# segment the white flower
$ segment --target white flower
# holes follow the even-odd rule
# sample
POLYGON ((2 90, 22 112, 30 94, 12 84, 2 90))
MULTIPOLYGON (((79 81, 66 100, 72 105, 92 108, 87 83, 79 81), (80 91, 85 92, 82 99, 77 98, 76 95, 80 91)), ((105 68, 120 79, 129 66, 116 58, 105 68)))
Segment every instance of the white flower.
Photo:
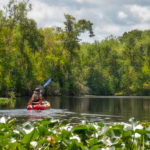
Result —
POLYGON ((104 126, 102 129, 101 134, 105 134, 105 132, 110 128, 108 126, 104 126))
POLYGON ((70 137, 70 139, 75 139, 79 142, 81 142, 81 140, 79 136, 75 135, 75 136, 70 137))
POLYGON ((83 120, 82 119, 81 124, 86 124, 86 122, 87 121, 83 120))
POLYGON ((37 146, 37 142, 35 141, 30 142, 30 144, 35 148, 37 146))
POLYGON ((143 126, 140 124, 136 126, 132 129, 134 130, 139 129, 143 129, 143 126))
POLYGON ((131 124, 123 123, 122 124, 124 125, 124 129, 125 131, 130 130, 132 130, 132 125, 131 124))
POLYGON ((28 134, 33 131, 34 128, 28 129, 23 128, 23 130, 24 130, 26 134, 28 134))
POLYGON ((19 134, 19 131, 17 130, 13 130, 13 132, 19 134))
POLYGON ((91 135, 91 137, 98 138, 98 133, 95 133, 91 135))
POLYGON ((55 134, 59 133, 55 130, 52 132, 55 134))
POLYGON ((52 119, 51 121, 52 123, 59 122, 59 120, 57 119, 52 119))
POLYGON ((93 124, 93 126, 97 131, 99 128, 99 126, 95 124, 93 124))
POLYGON ((12 138, 11 140, 11 144, 12 143, 16 142, 16 139, 12 138))
POLYGON ((1 117, 0 119, 0 123, 6 123, 6 121, 7 121, 5 117, 1 117))
POLYGON ((72 127, 70 126, 66 126, 68 125, 61 127, 60 130, 64 130, 62 129, 69 131, 71 131, 72 127))
POLYGON ((142 136, 140 134, 136 133, 135 134, 135 138, 140 138, 142 136))

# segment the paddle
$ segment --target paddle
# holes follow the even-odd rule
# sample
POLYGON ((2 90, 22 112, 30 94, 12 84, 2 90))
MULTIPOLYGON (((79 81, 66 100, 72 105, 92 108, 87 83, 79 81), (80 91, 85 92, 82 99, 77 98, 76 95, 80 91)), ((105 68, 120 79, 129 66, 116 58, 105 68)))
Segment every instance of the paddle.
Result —
POLYGON ((47 82, 40 88, 43 89, 50 83, 52 79, 50 77, 47 82))

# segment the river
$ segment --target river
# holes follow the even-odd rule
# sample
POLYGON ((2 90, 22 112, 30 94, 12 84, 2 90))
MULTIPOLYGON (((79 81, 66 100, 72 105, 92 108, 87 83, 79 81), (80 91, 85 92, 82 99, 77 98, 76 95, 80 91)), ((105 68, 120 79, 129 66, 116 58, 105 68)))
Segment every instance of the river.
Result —
POLYGON ((92 122, 101 122, 105 123, 120 122, 127 122, 131 117, 135 117, 137 120, 142 121, 150 121, 150 97, 146 96, 140 97, 142 96, 85 96, 81 97, 48 97, 45 99, 51 103, 51 109, 47 110, 39 111, 30 111, 26 110, 27 103, 29 99, 30 98, 17 98, 16 102, 12 107, 8 106, 4 106, 0 107, 0 116, 4 116, 4 115, 12 117, 16 117, 18 122, 31 121, 35 121, 40 120, 45 117, 51 117, 55 119, 59 119, 68 120, 72 122, 72 123, 76 123, 84 120, 88 120, 92 122))

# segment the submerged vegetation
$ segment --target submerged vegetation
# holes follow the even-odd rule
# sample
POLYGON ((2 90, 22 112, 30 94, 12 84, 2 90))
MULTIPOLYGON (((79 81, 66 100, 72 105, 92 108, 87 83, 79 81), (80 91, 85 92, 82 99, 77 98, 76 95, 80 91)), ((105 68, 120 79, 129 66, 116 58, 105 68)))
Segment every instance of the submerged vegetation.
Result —
POLYGON ((150 123, 141 123, 137 121, 133 118, 130 119, 128 123, 121 123, 109 124, 97 123, 83 122, 76 124, 72 124, 66 121, 54 120, 50 118, 46 118, 38 122, 24 122, 26 123, 16 125, 16 118, 2 117, 0 119, 0 149, 5 150, 9 149, 14 150, 12 149, 25 150, 43 150, 48 149, 63 150, 67 149, 68 150, 98 150, 96 149, 104 150, 108 149, 127 150, 131 149, 134 150, 139 150, 150 149, 150 123))
POLYGON ((16 95, 28 95, 32 89, 39 85, 42 85, 50 76, 54 80, 47 90, 45 94, 58 95, 66 94, 65 95, 89 94, 102 95, 150 95, 150 30, 141 31, 135 30, 125 33, 120 37, 109 37, 100 42, 96 41, 93 43, 81 43, 80 35, 86 31, 88 31, 90 37, 94 36, 91 22, 85 19, 77 20, 72 16, 68 14, 65 14, 64 28, 57 27, 55 28, 38 28, 36 22, 28 17, 28 12, 31 11, 31 6, 27 0, 22 1, 10 0, 7 7, 0 11, 0 96, 6 96, 8 91, 12 91, 16 93, 16 95))

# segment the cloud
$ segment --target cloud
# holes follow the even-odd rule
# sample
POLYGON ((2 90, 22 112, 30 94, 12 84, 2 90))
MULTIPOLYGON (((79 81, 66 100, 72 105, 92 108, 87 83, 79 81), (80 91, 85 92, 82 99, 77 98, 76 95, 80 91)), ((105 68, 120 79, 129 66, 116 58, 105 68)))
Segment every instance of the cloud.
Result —
POLYGON ((6 6, 9 0, 0 0, 0 10, 3 10, 4 8, 4 6, 6 6))
POLYGON ((56 5, 52 4, 52 5, 46 3, 40 0, 32 0, 33 10, 29 13, 29 17, 32 18, 33 18, 37 21, 39 26, 41 27, 52 26, 59 26, 63 27, 63 23, 65 19, 64 16, 64 14, 70 14, 74 16, 77 20, 80 19, 86 19, 92 21, 90 22, 94 22, 97 18, 97 20, 101 20, 103 19, 103 15, 99 10, 95 11, 95 9, 91 8, 77 7, 74 4, 74 7, 72 7, 67 5, 61 4, 63 5, 56 5))
POLYGON ((110 25, 104 24, 106 25, 102 25, 100 26, 95 28, 95 32, 98 33, 106 34, 109 35, 118 34, 120 31, 120 27, 116 25, 110 25))
POLYGON ((137 29, 141 30, 145 30, 150 29, 150 25, 146 23, 141 23, 143 24, 136 24, 130 27, 131 29, 132 30, 137 29))
POLYGON ((38 0, 34 0, 33 2, 32 0, 33 10, 29 13, 29 17, 32 18, 34 18, 38 23, 41 27, 56 26, 63 26, 63 19, 64 19, 63 15, 68 9, 64 7, 52 6, 46 5, 46 3, 42 3, 44 2, 38 0))
POLYGON ((120 20, 125 19, 127 18, 127 14, 122 11, 121 10, 118 14, 119 19, 122 19, 120 20))
MULTIPOLYGON (((121 36, 124 32, 127 32, 133 29, 139 29, 143 30, 149 28, 150 20, 150 0, 29 0, 32 4, 33 10, 29 13, 29 17, 35 19, 39 27, 52 27, 57 26, 64 27, 64 14, 69 14, 73 16, 78 20, 79 19, 84 19, 89 20, 94 24, 93 27, 94 32, 95 36, 94 38, 88 38, 88 34, 86 33, 81 36, 84 41, 88 41, 97 40, 101 40, 111 35, 117 36, 121 36)), ((0 8, 5 4, 7 0, 0 0, 0 8)))
POLYGON ((145 22, 150 22, 150 8, 146 7, 144 7, 137 5, 131 5, 133 6, 128 6, 129 10, 133 16, 134 17, 138 19, 140 20, 138 21, 145 22))
POLYGON ((102 25, 98 27, 99 26, 95 27, 94 31, 96 36, 94 39, 100 40, 100 41, 105 38, 111 36, 109 35, 117 36, 121 33, 121 29, 123 29, 119 26, 114 24, 115 25, 110 24, 112 25, 105 24, 102 24, 102 25))

